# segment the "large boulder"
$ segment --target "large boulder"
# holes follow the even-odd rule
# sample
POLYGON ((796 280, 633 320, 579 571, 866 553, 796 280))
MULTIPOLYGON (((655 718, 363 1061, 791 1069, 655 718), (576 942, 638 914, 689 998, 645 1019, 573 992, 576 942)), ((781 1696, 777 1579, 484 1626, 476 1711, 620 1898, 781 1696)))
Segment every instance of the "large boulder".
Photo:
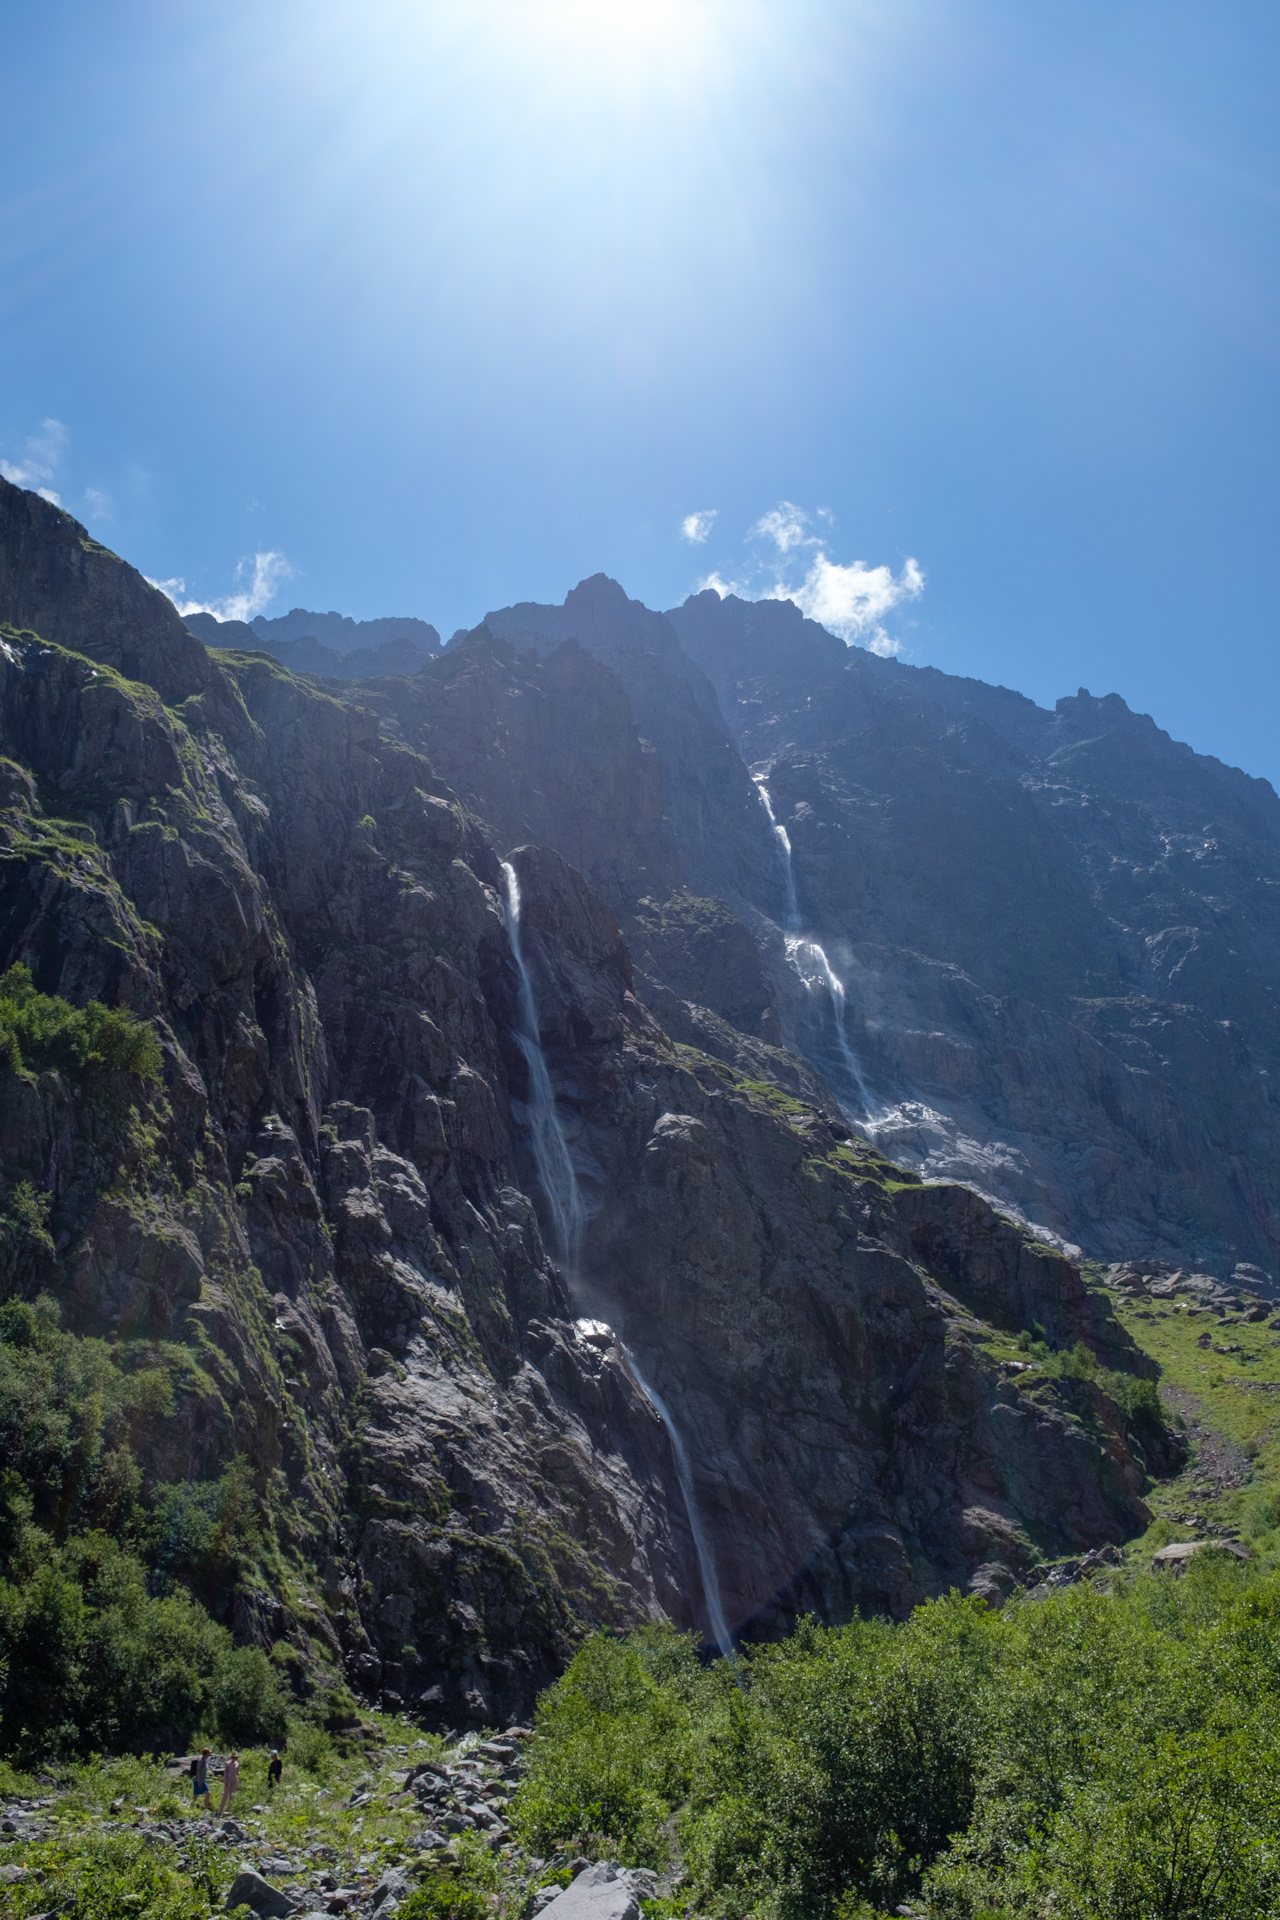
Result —
POLYGON ((580 1873, 567 1889, 542 1909, 541 1920, 640 1920, 640 1904, 629 1877, 611 1862, 599 1862, 580 1873))
POLYGON ((273 1886, 254 1870, 245 1867, 236 1876, 227 1892, 225 1905, 228 1912, 243 1905, 265 1920, 286 1920, 294 1911, 295 1903, 287 1893, 273 1886))

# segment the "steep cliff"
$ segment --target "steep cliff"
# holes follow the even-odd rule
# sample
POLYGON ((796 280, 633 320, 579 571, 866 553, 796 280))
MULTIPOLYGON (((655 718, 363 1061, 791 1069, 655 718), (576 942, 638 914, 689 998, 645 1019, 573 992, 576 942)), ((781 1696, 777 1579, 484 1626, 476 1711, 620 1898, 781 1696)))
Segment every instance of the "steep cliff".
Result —
MULTIPOLYGON (((292 1650, 294 1684, 340 1717, 344 1682, 457 1725, 522 1712, 586 1625, 660 1617, 712 1625, 716 1587, 731 1629, 773 1630, 798 1608, 903 1607, 952 1581, 999 1593, 1038 1555, 1123 1538, 1146 1523, 1142 1491, 1166 1444, 1127 1388, 1150 1370, 1068 1261, 1033 1243, 963 1188, 924 1188, 853 1136, 814 1075, 771 1044, 673 993, 662 1024, 642 1001, 615 902, 695 965, 697 940, 662 932, 671 902, 698 901, 674 826, 718 789, 759 808, 747 773, 724 740, 700 796, 673 810, 614 670, 558 640, 535 659, 482 632, 390 695, 298 679, 261 653, 205 652, 162 597, 56 508, 5 484, 0 492, 1 968, 25 964, 46 1026, 94 1000, 126 1010, 156 1049, 93 1063, 11 1051, 0 1071, 0 1187, 6 1295, 47 1296, 73 1333, 106 1339, 104 1364, 164 1381, 136 1406, 115 1461, 85 1456, 47 1527, 135 1529, 170 1485, 247 1471, 262 1531, 222 1606, 241 1636, 292 1650), (536 1058, 585 1203, 581 1242, 556 1261, 538 1152, 536 1058), (1083 1355, 1075 1376, 1017 1357, 1019 1334, 1083 1355), (418 748, 435 730, 454 769, 474 762, 465 805, 418 748), (522 981, 501 855, 519 884, 522 981), (571 813, 579 864, 525 836, 564 838, 571 813), (714 1051, 671 1037, 683 1019, 714 1051)), ((759 822, 725 840, 732 873, 751 875, 759 822)), ((713 946, 742 922, 689 908, 713 946)), ((745 957, 736 1015, 755 1019, 745 957)))
POLYGON ((801 913, 847 980, 850 1036, 872 1090, 877 1141, 930 1176, 969 1179, 1098 1255, 1152 1251, 1227 1273, 1236 1261, 1280 1262, 1277 967, 1280 962, 1280 802, 1269 785, 1178 744, 1116 696, 1063 698, 1052 714, 1011 692, 843 648, 786 603, 747 603, 703 592, 667 616, 714 683, 745 758, 767 772, 772 803, 792 845, 801 913))

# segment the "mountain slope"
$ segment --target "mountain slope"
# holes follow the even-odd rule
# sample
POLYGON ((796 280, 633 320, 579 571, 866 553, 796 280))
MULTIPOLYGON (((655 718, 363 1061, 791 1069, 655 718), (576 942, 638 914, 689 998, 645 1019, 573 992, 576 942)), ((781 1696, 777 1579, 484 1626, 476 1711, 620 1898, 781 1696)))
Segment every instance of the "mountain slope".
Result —
POLYGON ((821 645, 793 608, 700 595, 667 616, 714 680, 744 755, 767 766, 773 804, 792 841, 797 892, 805 915, 849 979, 850 1031, 875 1097, 876 1139, 926 1172, 971 1179, 1098 1254, 1154 1252, 1227 1272, 1237 1260, 1276 1268, 1279 1033, 1275 983, 1280 955, 1280 804, 1270 786, 1181 746, 1114 696, 1064 698, 1051 715, 1008 691, 821 645))

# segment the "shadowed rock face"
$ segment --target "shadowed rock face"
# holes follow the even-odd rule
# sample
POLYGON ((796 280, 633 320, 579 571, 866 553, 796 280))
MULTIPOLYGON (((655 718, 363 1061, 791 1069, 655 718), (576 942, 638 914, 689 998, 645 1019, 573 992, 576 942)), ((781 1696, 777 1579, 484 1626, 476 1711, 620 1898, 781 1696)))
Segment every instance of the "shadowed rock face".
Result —
MULTIPOLYGON (((159 1088, 125 1075, 81 1101, 58 1072, 0 1078, 0 1222, 5 1290, 55 1295, 70 1326, 126 1340, 184 1343, 194 1358, 174 1416, 137 1435, 144 1484, 215 1475, 237 1454, 247 1460, 289 1594, 246 1586, 228 1604, 239 1633, 295 1645, 316 1687, 338 1678, 456 1725, 522 1714, 586 1627, 661 1617, 705 1623, 706 1603, 669 1433, 637 1381, 627 1349, 677 1421, 731 1624, 770 1632, 808 1605, 837 1618, 857 1604, 902 1609, 941 1586, 1013 1579, 1036 1547, 1076 1551, 1143 1526, 1144 1460, 1117 1404, 1096 1389, 1019 1385, 983 1348, 987 1334, 1039 1322, 1056 1345, 1083 1340, 1108 1367, 1141 1363, 1068 1262, 1030 1242, 963 1188, 923 1188, 849 1134, 827 1089, 767 1038, 742 921, 693 892, 663 786, 613 670, 559 641, 533 661, 489 635, 447 651, 383 723, 387 683, 346 696, 294 677, 261 653, 205 655, 136 576, 53 506, 0 487, 0 614, 0 687, 0 967, 25 960, 42 991, 123 1003, 156 1024, 165 1062, 159 1088), (500 854, 515 864, 544 1051, 591 1218, 574 1272, 548 1259, 526 1122, 531 1078, 518 1041, 518 980, 502 910, 500 854), (646 1005, 618 908, 642 925, 653 964, 713 983, 717 940, 739 957, 719 1015, 649 978, 662 1021, 646 1005), (579 780, 594 782, 575 816, 580 861, 508 837, 553 818, 579 780), (434 724, 452 767, 479 755, 465 805, 418 748, 434 724), (30 1230, 13 1198, 24 1179, 49 1197, 48 1232, 30 1230), (438 673, 442 719, 412 704, 438 673)), ((722 739, 724 782, 754 800, 747 771, 722 739)), ((749 877, 756 822, 725 858, 749 877)))
POLYGON ((1026 1394, 983 1361, 975 1342, 991 1323, 1015 1332, 1039 1317, 1055 1347, 1083 1340, 1112 1365, 1144 1364, 1068 1261, 1035 1247, 970 1191, 910 1184, 819 1112, 692 1052, 650 1049, 639 1074, 619 1072, 618 1050, 632 1045, 621 955, 608 949, 588 894, 553 854, 534 849, 515 855, 525 904, 525 954, 537 978, 545 1042, 557 1084, 572 1089, 578 1158, 598 1171, 575 1291, 583 1309, 615 1326, 678 1421, 693 1465, 699 1507, 711 1531, 729 1624, 769 1630, 806 1607, 836 1618, 859 1606, 902 1612, 923 1592, 969 1581, 980 1564, 1025 1568, 1029 1543, 1060 1552, 1067 1537, 1105 1537, 1140 1520, 1142 1474, 1112 1412, 1087 1436, 1051 1392, 1026 1394))
POLYGON ((1098 1254, 1154 1249, 1227 1270, 1238 1259, 1277 1264, 1280 1036, 1275 985, 1280 954, 1280 804, 1270 786, 1178 744, 1115 696, 1064 698, 1051 714, 1012 692, 840 648, 790 607, 699 595, 669 615, 686 648, 712 679, 744 757, 769 766, 772 801, 791 838, 801 909, 849 982, 850 1032, 878 1099, 880 1144, 932 1175, 968 1178, 1098 1254))

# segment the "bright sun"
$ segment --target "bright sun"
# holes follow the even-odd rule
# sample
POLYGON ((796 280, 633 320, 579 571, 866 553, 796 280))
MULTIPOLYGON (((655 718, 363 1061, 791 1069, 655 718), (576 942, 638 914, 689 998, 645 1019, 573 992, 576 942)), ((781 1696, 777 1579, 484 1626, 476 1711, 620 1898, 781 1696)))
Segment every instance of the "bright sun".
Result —
POLYGON ((624 72, 629 68, 687 69, 704 52, 709 36, 709 6, 696 0, 520 0, 505 10, 508 23, 532 51, 540 50, 573 65, 624 72))

